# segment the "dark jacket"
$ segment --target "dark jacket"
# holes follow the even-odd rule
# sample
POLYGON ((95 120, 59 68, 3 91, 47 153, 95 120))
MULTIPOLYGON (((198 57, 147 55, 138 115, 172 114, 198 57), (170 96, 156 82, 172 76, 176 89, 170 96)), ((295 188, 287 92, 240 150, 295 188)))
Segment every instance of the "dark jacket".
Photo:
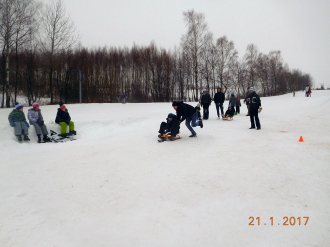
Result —
POLYGON ((234 113, 231 107, 230 109, 229 109, 225 112, 225 116, 228 116, 233 117, 234 113))
POLYGON ((246 105, 249 105, 249 102, 245 100, 248 98, 249 98, 250 92, 249 94, 249 90, 246 94, 244 101, 245 104, 246 102, 246 105))
POLYGON ((240 107, 241 105, 240 99, 238 98, 236 98, 236 107, 240 107))
POLYGON ((180 127, 179 122, 177 118, 178 117, 173 117, 171 121, 167 118, 167 122, 165 128, 166 132, 171 132, 171 135, 174 136, 180 133, 179 132, 180 127))
POLYGON ((235 107, 236 105, 236 98, 233 94, 229 99, 229 106, 231 106, 231 108, 235 107))
POLYGON ((70 115, 69 114, 67 109, 64 111, 63 111, 59 108, 58 107, 57 117, 56 115, 55 123, 65 122, 65 123, 69 124, 69 123, 71 119, 70 115))
POLYGON ((209 94, 207 93, 203 94, 202 93, 201 100, 201 104, 209 104, 210 106, 211 102, 211 98, 209 94))
POLYGON ((250 110, 254 110, 259 109, 259 106, 261 106, 261 101, 259 95, 254 92, 253 91, 250 95, 249 93, 249 97, 250 101, 249 99, 250 110))
POLYGON ((178 120, 180 122, 184 121, 186 118, 192 116, 194 113, 195 115, 196 109, 194 107, 188 104, 184 103, 181 101, 178 102, 178 107, 176 111, 178 120))
POLYGON ((225 100, 225 96, 223 92, 217 92, 216 94, 215 92, 214 98, 214 102, 217 103, 223 104, 225 100))

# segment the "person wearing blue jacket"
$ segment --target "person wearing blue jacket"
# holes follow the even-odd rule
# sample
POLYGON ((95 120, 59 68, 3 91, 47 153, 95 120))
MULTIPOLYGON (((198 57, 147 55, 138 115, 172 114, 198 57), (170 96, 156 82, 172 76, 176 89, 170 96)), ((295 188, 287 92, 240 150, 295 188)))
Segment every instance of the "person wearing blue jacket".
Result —
POLYGON ((9 114, 8 119, 11 126, 14 127, 14 133, 20 143, 22 140, 22 135, 24 136, 24 140, 26 141, 30 141, 29 137, 28 136, 28 132, 29 124, 26 120, 25 115, 23 111, 23 105, 17 102, 15 104, 15 109, 9 114))

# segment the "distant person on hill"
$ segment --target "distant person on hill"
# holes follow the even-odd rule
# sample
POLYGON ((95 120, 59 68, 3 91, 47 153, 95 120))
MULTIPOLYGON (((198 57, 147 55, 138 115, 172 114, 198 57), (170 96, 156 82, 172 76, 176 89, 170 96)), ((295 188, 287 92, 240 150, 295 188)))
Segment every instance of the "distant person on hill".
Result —
POLYGON ((309 96, 308 93, 310 91, 310 87, 308 84, 305 89, 305 93, 306 95, 304 96, 308 97, 309 96))
POLYGON ((229 105, 234 112, 235 112, 236 100, 236 98, 234 92, 232 92, 230 97, 229 100, 229 104, 228 107, 229 105))
POLYGON ((169 113, 166 119, 167 121, 166 123, 164 122, 161 123, 159 131, 160 134, 157 136, 160 138, 165 134, 170 135, 170 136, 169 140, 174 141, 177 134, 179 134, 180 125, 176 115, 169 113))
POLYGON ((28 115, 27 113, 28 119, 30 124, 34 126, 38 139, 38 143, 41 143, 41 135, 43 135, 43 142, 49 142, 51 141, 49 137, 46 135, 48 135, 48 131, 46 126, 44 123, 43 116, 42 116, 39 103, 33 103, 32 108, 28 110, 28 115))
POLYGON ((66 135, 67 133, 67 126, 69 126, 69 134, 71 134, 76 135, 76 131, 74 129, 74 122, 72 121, 67 108, 66 107, 63 102, 60 102, 60 108, 58 108, 58 109, 55 121, 57 123, 61 126, 60 134, 62 135, 66 135))
POLYGON ((308 92, 308 97, 311 97, 311 94, 312 92, 310 88, 308 92))
POLYGON ((211 104, 212 99, 211 98, 209 94, 206 90, 207 89, 203 89, 203 93, 200 100, 201 105, 203 108, 203 119, 208 119, 209 117, 209 107, 211 104))
POLYGON ((241 105, 240 98, 239 94, 236 98, 236 110, 237 114, 240 114, 240 109, 241 105))
POLYGON ((255 91, 253 87, 252 86, 249 90, 250 93, 248 98, 246 99, 249 103, 250 109, 250 119, 251 125, 250 129, 255 129, 255 127, 257 127, 257 131, 261 129, 260 120, 259 122, 258 111, 260 107, 261 109, 261 101, 259 95, 255 93, 255 91))
POLYGON ((122 102, 124 104, 125 104, 127 99, 127 96, 124 91, 121 96, 122 102))
POLYGON ((196 107, 195 106, 196 111, 198 114, 198 120, 202 120, 200 110, 201 110, 200 103, 198 103, 196 107))
POLYGON ((247 115, 245 116, 250 116, 250 106, 249 101, 246 100, 249 98, 250 92, 248 87, 248 90, 245 96, 244 103, 246 104, 248 111, 247 115))
POLYGON ((197 121, 198 115, 198 114, 195 108, 188 104, 182 102, 184 101, 173 101, 172 105, 174 109, 175 109, 177 114, 177 118, 179 122, 180 123, 184 121, 188 129, 190 130, 191 134, 189 137, 196 137, 197 135, 195 131, 194 131, 192 127, 201 126, 199 127, 203 128, 203 122, 201 121, 197 121), (190 124, 191 122, 191 126, 190 124))
POLYGON ((222 116, 224 114, 223 105, 223 104, 225 100, 225 96, 223 92, 221 92, 221 88, 219 87, 218 86, 217 91, 214 96, 214 100, 213 98, 216 107, 217 113, 218 118, 220 118, 220 114, 219 109, 220 107, 221 113, 222 116))
POLYGON ((23 139, 26 141, 30 141, 29 137, 28 136, 28 132, 29 124, 26 120, 25 115, 23 111, 23 105, 17 102, 15 104, 15 109, 9 114, 8 119, 11 126, 14 127, 14 133, 20 143, 22 140, 22 134, 24 137, 23 139))

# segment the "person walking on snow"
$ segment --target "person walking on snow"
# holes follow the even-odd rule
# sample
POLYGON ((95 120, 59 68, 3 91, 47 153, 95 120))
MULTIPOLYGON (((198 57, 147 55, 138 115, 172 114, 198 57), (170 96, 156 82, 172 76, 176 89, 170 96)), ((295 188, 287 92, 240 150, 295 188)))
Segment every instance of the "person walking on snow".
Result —
POLYGON ((121 96, 122 100, 122 103, 125 104, 127 99, 127 96, 124 91, 121 96))
POLYGON ((224 115, 223 104, 225 100, 225 96, 223 92, 221 92, 221 88, 219 87, 218 86, 217 91, 214 96, 214 102, 216 107, 217 113, 218 118, 220 118, 219 107, 221 111, 221 116, 224 115))
POLYGON ((229 99, 229 105, 227 106, 230 106, 233 111, 234 112, 235 112, 236 100, 236 99, 235 95, 232 91, 231 96, 229 99))
POLYGON ((58 123, 61 127, 60 134, 62 135, 66 135, 67 133, 67 126, 69 126, 69 134, 71 134, 76 135, 76 131, 74 129, 74 122, 72 121, 67 108, 66 107, 61 101, 60 103, 60 108, 58 108, 57 117, 56 115, 55 123, 58 123))
POLYGON ((30 125, 33 125, 35 129, 37 137, 38 137, 38 143, 41 143, 41 135, 43 135, 43 141, 45 142, 49 142, 51 141, 49 137, 46 135, 48 135, 48 131, 46 126, 44 123, 43 116, 42 116, 39 103, 33 103, 32 108, 28 110, 28 114, 27 115, 30 125))
POLYGON ((250 92, 248 87, 248 90, 245 96, 244 103, 246 104, 248 111, 247 115, 245 116, 250 116, 250 106, 248 101, 246 100, 249 98, 250 92))
POLYGON ((239 94, 236 98, 236 110, 237 114, 240 114, 240 109, 241 105, 240 98, 239 94))
POLYGON ((23 105, 17 102, 15 104, 15 109, 9 114, 8 119, 11 126, 14 127, 14 133, 20 143, 22 140, 22 135, 24 135, 24 140, 26 141, 30 141, 29 137, 28 136, 28 132, 29 124, 26 120, 23 110, 23 105))
POLYGON ((211 103, 211 101, 212 101, 210 96, 209 93, 207 93, 206 89, 203 89, 203 93, 200 100, 201 105, 203 108, 203 119, 208 119, 209 117, 209 107, 211 103))
POLYGON ((250 129, 255 129, 256 126, 258 131, 261 129, 260 120, 259 122, 258 111, 260 107, 261 109, 261 101, 259 95, 255 93, 255 91, 253 87, 252 86, 249 90, 250 94, 249 93, 249 98, 246 100, 249 102, 250 110, 250 119, 251 125, 250 129))
POLYGON ((173 107, 176 111, 177 118, 179 121, 179 123, 185 121, 186 127, 190 130, 191 134, 189 137, 196 137, 197 135, 193 128, 191 127, 201 126, 199 127, 203 128, 203 122, 201 121, 197 121, 198 115, 198 113, 194 107, 188 104, 184 103, 182 102, 184 101, 173 101, 172 105, 173 107))

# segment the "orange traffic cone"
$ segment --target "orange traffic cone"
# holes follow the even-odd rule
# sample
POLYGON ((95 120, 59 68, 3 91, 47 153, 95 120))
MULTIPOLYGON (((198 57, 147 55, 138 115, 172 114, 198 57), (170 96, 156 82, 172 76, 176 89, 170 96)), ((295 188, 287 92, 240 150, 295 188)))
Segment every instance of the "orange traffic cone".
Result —
POLYGON ((301 137, 300 135, 299 142, 304 142, 302 135, 301 137))

